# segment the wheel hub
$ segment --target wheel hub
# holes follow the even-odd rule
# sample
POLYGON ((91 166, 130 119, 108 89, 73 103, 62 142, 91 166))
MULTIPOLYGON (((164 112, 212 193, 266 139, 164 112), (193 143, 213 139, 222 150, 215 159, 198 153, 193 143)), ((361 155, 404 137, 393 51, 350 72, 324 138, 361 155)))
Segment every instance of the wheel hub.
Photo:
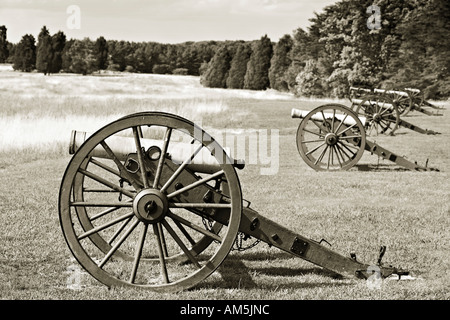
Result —
POLYGON ((325 143, 326 141, 327 145, 332 146, 336 145, 338 141, 338 136, 334 133, 328 133, 325 137, 325 143))
POLYGON ((378 123, 382 120, 382 118, 380 114, 376 113, 373 115, 373 120, 378 123))
POLYGON ((168 201, 166 196, 157 189, 144 189, 137 194, 133 201, 133 209, 134 213, 138 219, 145 223, 149 223, 153 224, 158 222, 162 220, 165 216, 168 210, 168 201))

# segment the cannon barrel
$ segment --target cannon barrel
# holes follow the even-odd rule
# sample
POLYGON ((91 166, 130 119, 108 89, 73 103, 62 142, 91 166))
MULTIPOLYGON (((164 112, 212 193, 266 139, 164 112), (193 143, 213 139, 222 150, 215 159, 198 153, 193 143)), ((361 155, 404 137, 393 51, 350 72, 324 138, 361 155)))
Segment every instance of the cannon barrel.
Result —
MULTIPOLYGON (((351 117, 348 117, 344 114, 336 114, 335 113, 334 118, 337 119, 347 125, 352 125, 356 124, 355 120, 351 117)), ((298 118, 302 119, 306 117, 310 112, 310 111, 301 110, 293 108, 291 112, 291 117, 294 118, 298 118)), ((332 119, 334 114, 328 113, 318 113, 311 116, 311 119, 315 120, 320 121, 327 119, 332 119), (325 116, 325 119, 322 117, 325 116)), ((364 124, 366 121, 366 117, 359 116, 360 121, 364 124)))
MULTIPOLYGON (((220 164, 214 156, 204 147, 191 161, 187 166, 191 171, 206 173, 213 173, 220 170, 220 164)), ((107 139, 106 142, 117 158, 122 161, 126 160, 129 154, 135 153, 136 149, 132 137, 113 136, 107 139)), ((168 152, 173 163, 180 164, 193 154, 196 148, 193 144, 182 142, 174 142, 169 145, 168 152)), ((92 134, 82 131, 73 130, 71 134, 69 149, 69 154, 74 154, 81 146, 92 134)), ((146 151, 155 146, 161 150, 164 142, 162 140, 148 139, 141 139, 141 145, 146 151)), ((229 157, 229 159, 223 159, 223 163, 231 160, 231 164, 239 169, 243 169, 245 165, 244 160, 235 160, 230 157, 230 148, 223 148, 229 157)), ((92 151, 91 156, 107 159, 111 159, 108 153, 99 145, 92 151)))
POLYGON ((395 94, 399 96, 402 96, 407 97, 410 95, 407 92, 395 90, 376 89, 375 89, 374 90, 375 93, 380 93, 395 94))
POLYGON ((365 107, 366 106, 375 105, 379 105, 384 108, 387 109, 392 109, 394 108, 393 104, 385 102, 373 101, 369 100, 357 99, 352 99, 352 103, 358 105, 359 105, 364 102, 365 107))

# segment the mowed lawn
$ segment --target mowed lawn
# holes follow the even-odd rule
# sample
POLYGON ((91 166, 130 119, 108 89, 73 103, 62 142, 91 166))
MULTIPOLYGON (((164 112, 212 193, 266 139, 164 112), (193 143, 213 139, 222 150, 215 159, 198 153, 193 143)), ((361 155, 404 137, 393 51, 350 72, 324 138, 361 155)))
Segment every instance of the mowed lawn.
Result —
MULTIPOLYGON (((174 299, 242 299, 289 300, 332 299, 427 299, 448 300, 450 296, 449 251, 450 245, 449 222, 450 186, 448 181, 450 140, 449 111, 436 118, 414 112, 404 119, 422 128, 438 131, 441 135, 424 135, 402 128, 395 137, 380 136, 367 138, 412 161, 438 168, 439 172, 411 172, 366 152, 356 167, 344 172, 315 172, 304 163, 297 152, 295 136, 299 121, 290 117, 291 108, 310 110, 329 102, 351 105, 345 100, 334 101, 302 99, 281 93, 207 89, 200 86, 198 78, 192 77, 123 74, 92 76, 27 74, 3 70, 0 74, 0 274, 0 299, 174 299), (61 180, 69 160, 68 145, 71 129, 92 131, 126 114, 153 110, 175 113, 201 124, 212 136, 267 134, 269 154, 272 147, 277 147, 269 163, 261 158, 251 162, 250 148, 245 149, 246 168, 238 172, 244 197, 261 214, 291 229, 299 234, 315 240, 326 239, 332 249, 344 255, 355 252, 358 260, 371 264, 376 263, 380 246, 388 246, 382 262, 411 271, 411 277, 401 281, 386 279, 378 289, 370 288, 365 280, 335 279, 318 267, 263 243, 243 252, 233 251, 215 273, 192 289, 176 294, 158 294, 148 291, 129 289, 108 289, 86 273, 82 274, 82 290, 73 290, 67 286, 76 265, 64 240, 58 220, 58 196, 61 180), (272 167, 274 174, 263 175, 264 169, 272 167)), ((449 102, 436 102, 441 106, 449 107, 449 102)))

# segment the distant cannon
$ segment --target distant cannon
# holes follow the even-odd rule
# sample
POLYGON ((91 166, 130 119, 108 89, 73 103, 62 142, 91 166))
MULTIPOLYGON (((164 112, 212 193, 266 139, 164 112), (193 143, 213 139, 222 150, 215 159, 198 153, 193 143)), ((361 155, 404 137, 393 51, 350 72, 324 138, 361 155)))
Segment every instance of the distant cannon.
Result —
MULTIPOLYGON (((266 218, 250 208, 250 204, 243 200, 239 181, 235 168, 243 168, 242 162, 231 159, 229 155, 213 138, 193 123, 175 115, 157 112, 144 112, 124 117, 107 125, 88 137, 77 140, 78 132, 72 135, 70 151, 73 155, 65 171, 61 184, 59 198, 59 219, 66 242, 73 255, 88 273, 108 287, 121 286, 150 289, 159 292, 169 292, 180 291, 197 285, 211 274, 219 267, 235 244, 239 235, 254 238, 345 277, 367 279, 373 275, 374 266, 379 270, 379 276, 384 278, 394 274, 400 276, 409 273, 397 268, 380 264, 386 248, 381 248, 378 260, 374 265, 359 262, 354 255, 344 256, 325 247, 319 242, 300 235, 266 218), (181 158, 177 159, 177 148, 188 150, 181 158), (191 166, 196 157, 204 152, 205 158, 191 166), (212 168, 210 157, 215 159, 215 172, 212 168), (177 144, 183 141, 188 144, 177 144)), ((354 135, 349 125, 347 140, 354 135)), ((335 122, 345 123, 343 118, 335 122)))
POLYGON ((430 111, 423 107, 430 107, 437 110, 445 110, 443 108, 436 106, 425 100, 423 93, 419 89, 409 88, 402 89, 389 90, 381 89, 374 89, 374 93, 389 97, 395 102, 398 107, 401 116, 406 116, 410 111, 415 111, 431 116, 442 116, 442 113, 430 111))
POLYGON ((385 96, 373 95, 367 95, 359 99, 356 98, 352 99, 352 105, 353 109, 358 116, 364 116, 367 121, 365 123, 367 135, 371 135, 373 133, 377 135, 379 134, 394 135, 395 132, 400 126, 422 134, 434 135, 441 133, 431 130, 421 128, 411 123, 406 121, 400 117, 399 104, 390 98, 385 96))
POLYGON ((359 116, 346 106, 338 104, 326 104, 308 112, 296 109, 292 109, 290 117, 302 119, 298 128, 296 138, 298 152, 307 165, 318 171, 329 171, 348 170, 357 164, 365 150, 382 158, 393 162, 409 170, 424 171, 439 171, 437 169, 419 165, 408 160, 388 150, 373 142, 366 139, 366 130, 368 118, 363 116, 359 116))
POLYGON ((350 87, 349 97, 351 101, 354 99, 363 99, 371 95, 377 95, 393 101, 398 108, 399 116, 405 116, 412 111, 416 111, 431 116, 442 116, 442 113, 429 111, 425 108, 429 107, 436 110, 444 110, 444 108, 436 106, 425 99, 422 91, 414 88, 392 89, 383 89, 375 88, 371 89, 367 88, 350 87))

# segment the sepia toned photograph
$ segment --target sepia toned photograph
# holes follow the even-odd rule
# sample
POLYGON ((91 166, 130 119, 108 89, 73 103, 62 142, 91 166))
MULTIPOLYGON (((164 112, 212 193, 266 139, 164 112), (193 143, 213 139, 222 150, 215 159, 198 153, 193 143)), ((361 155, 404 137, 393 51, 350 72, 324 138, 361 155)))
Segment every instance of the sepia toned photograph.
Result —
POLYGON ((4 301, 139 301, 141 307, 153 309, 159 306, 173 318, 281 317, 286 311, 298 313, 303 301, 448 301, 450 297, 449 251, 450 245, 450 114, 450 3, 446 0, 152 0, 144 1, 0 0, 0 299, 4 301))

